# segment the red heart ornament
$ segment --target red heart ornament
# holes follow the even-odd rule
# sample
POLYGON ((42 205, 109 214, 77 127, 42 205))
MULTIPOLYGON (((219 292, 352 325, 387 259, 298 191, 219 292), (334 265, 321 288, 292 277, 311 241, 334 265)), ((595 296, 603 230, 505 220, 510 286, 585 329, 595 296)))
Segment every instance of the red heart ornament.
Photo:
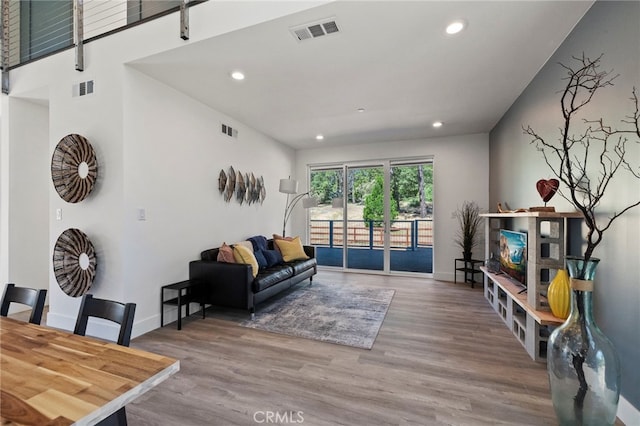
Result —
POLYGON ((542 179, 536 182, 536 187, 538 192, 542 198, 545 203, 549 201, 553 197, 557 191, 559 187, 559 181, 556 179, 550 179, 548 180, 542 179))

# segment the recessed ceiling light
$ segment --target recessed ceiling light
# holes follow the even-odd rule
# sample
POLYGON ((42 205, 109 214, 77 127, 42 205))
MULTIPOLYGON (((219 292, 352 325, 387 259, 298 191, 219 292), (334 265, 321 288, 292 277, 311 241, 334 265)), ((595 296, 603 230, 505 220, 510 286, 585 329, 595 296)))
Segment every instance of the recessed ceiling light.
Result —
POLYGON ((324 136, 321 134, 317 134, 319 135, 316 135, 315 139, 319 141, 324 140, 324 136))
POLYGON ((458 20, 451 22, 446 28, 446 33, 451 35, 456 34, 462 31, 465 27, 466 26, 464 21, 460 20, 458 20))
POLYGON ((444 122, 438 121, 434 121, 432 125, 434 128, 438 128, 442 127, 443 123, 444 122))
POLYGON ((241 71, 235 71, 231 73, 231 77, 235 80, 244 80, 245 76, 241 71))
POLYGON ((356 110, 360 113, 361 113, 365 112, 365 108, 361 108, 363 107, 359 108, 356 110))

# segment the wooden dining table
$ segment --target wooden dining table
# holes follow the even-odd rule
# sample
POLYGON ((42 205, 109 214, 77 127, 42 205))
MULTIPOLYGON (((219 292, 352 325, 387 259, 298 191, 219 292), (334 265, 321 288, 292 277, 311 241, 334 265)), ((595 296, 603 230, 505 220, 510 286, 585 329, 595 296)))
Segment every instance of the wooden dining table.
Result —
POLYGON ((179 361, 168 357, 48 327, 28 323, 5 317, 0 318, 0 425, 91 425, 105 418, 180 370, 179 361))

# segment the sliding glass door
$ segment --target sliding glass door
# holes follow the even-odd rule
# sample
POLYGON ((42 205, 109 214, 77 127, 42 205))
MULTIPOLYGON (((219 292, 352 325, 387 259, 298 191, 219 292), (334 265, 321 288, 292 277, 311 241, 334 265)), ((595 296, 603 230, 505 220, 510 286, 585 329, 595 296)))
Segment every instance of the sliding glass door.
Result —
POLYGON ((403 272, 432 273, 433 268, 433 165, 431 161, 399 162, 391 163, 390 172, 391 205, 390 212, 391 217, 390 228, 390 271, 403 272))
POLYGON ((336 165, 329 167, 310 168, 310 186, 312 194, 319 199, 319 207, 310 211, 309 233, 311 242, 315 247, 319 265, 338 267, 350 270, 378 271, 385 273, 418 273, 431 274, 433 262, 433 169, 431 160, 399 161, 386 160, 378 163, 336 165))
POLYGON ((316 257, 319 264, 324 266, 343 267, 344 250, 343 243, 344 224, 343 217, 343 201, 344 171, 342 166, 338 167, 312 169, 310 173, 310 186, 312 194, 318 201, 318 206, 310 209, 309 214, 309 232, 310 244, 316 247, 316 257))
POLYGON ((385 253, 385 198, 385 189, 384 168, 380 166, 368 166, 345 167, 347 179, 346 186, 347 199, 345 204, 346 216, 346 234, 345 239, 347 248, 346 259, 346 267, 351 269, 384 271, 385 253))

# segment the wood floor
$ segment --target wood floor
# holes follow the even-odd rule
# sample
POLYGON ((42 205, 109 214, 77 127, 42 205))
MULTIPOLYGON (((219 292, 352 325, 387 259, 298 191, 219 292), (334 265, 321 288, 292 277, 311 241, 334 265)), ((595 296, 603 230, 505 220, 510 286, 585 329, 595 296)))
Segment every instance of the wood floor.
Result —
POLYGON ((129 425, 224 425, 287 424, 332 425, 557 425, 550 400, 545 365, 533 361, 485 300, 481 288, 417 278, 393 277, 320 271, 313 282, 331 282, 345 285, 394 288, 396 292, 373 349, 365 350, 274 334, 238 326, 233 313, 210 308, 204 320, 196 313, 184 322, 181 332, 172 324, 134 339, 130 346, 181 359, 181 371, 126 407, 129 425))

